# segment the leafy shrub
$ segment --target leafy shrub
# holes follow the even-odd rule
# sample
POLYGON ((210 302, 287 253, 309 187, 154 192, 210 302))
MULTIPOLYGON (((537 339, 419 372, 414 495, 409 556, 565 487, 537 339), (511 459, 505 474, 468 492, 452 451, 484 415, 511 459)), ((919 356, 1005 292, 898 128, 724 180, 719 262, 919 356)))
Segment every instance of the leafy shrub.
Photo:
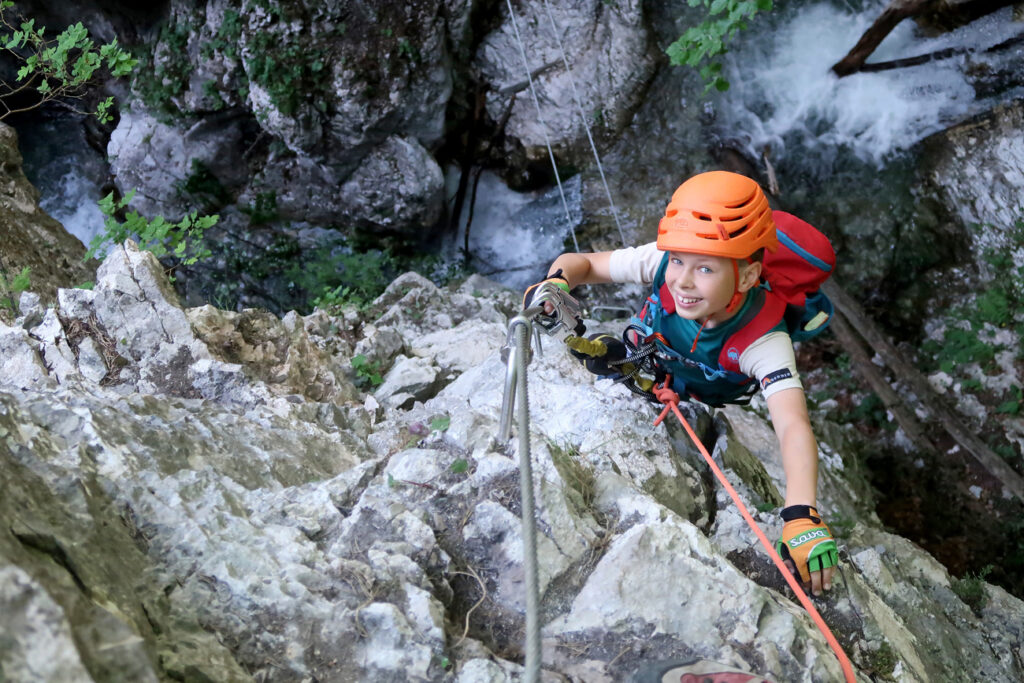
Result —
POLYGON ((993 566, 986 566, 976 574, 968 572, 965 576, 954 581, 951 587, 955 594, 977 614, 987 603, 988 597, 985 587, 985 579, 992 570, 993 566))
POLYGON ((95 84, 98 73, 105 67, 113 78, 120 78, 131 73, 138 61, 119 46, 116 40, 97 47, 80 21, 66 28, 51 41, 44 37, 45 27, 36 27, 34 18, 12 24, 11 8, 16 4, 9 0, 1 0, 0 5, 0 46, 14 57, 19 66, 16 79, 21 85, 16 87, 0 82, 0 120, 13 113, 34 109, 52 100, 60 100, 79 113, 94 115, 103 124, 113 119, 110 110, 113 104, 113 96, 99 102, 95 112, 79 111, 73 102, 82 98, 89 87, 95 84), (5 99, 15 96, 31 85, 39 96, 38 101, 13 111, 8 105, 5 99))
POLYGON ((9 309, 12 314, 16 316, 18 312, 17 307, 17 300, 19 295, 30 287, 30 267, 25 267, 12 279, 8 281, 6 268, 0 264, 0 287, 3 291, 3 298, 0 298, 0 305, 9 309))
POLYGON ((138 240, 140 248, 151 252, 158 257, 171 254, 185 265, 191 265, 212 255, 203 240, 203 233, 218 222, 219 216, 198 216, 194 210, 176 223, 169 222, 160 215, 150 220, 133 211, 127 213, 122 223, 117 217, 134 197, 136 191, 132 190, 119 200, 115 200, 111 192, 99 202, 100 211, 106 216, 104 232, 93 238, 85 258, 105 258, 107 248, 112 244, 119 244, 130 238, 138 240))
POLYGON ((351 359, 351 366, 356 376, 356 385, 362 388, 373 388, 378 386, 383 382, 383 378, 380 372, 380 361, 370 361, 362 354, 358 354, 351 359))
POLYGON ((673 65, 685 65, 698 69, 705 82, 705 91, 714 88, 721 91, 729 89, 729 82, 721 75, 722 65, 718 58, 726 53, 728 44, 737 32, 746 28, 746 21, 761 11, 770 11, 773 6, 772 0, 687 0, 690 7, 704 6, 709 14, 703 22, 687 29, 682 36, 665 49, 673 65))

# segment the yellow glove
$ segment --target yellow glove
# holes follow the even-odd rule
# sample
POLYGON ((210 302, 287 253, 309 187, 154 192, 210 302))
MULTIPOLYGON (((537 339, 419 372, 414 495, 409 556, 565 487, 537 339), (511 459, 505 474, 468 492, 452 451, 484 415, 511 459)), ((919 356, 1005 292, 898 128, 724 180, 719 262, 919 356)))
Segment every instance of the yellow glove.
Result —
POLYGON ((824 523, 815 507, 806 505, 793 505, 783 509, 781 513, 784 524, 781 540, 777 544, 777 549, 781 557, 790 564, 804 584, 812 584, 816 595, 823 584, 827 588, 830 584, 831 571, 826 571, 838 564, 838 552, 836 543, 828 526, 824 523))

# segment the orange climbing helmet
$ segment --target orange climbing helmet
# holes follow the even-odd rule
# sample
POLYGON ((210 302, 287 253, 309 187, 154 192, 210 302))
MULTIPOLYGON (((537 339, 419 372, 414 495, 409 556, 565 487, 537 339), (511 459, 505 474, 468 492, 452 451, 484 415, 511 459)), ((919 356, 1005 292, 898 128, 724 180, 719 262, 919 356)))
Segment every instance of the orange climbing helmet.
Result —
POLYGON ((676 189, 658 226, 657 246, 660 250, 707 254, 735 259, 746 259, 763 247, 774 253, 778 246, 774 222, 767 198, 757 183, 745 176, 727 171, 710 171, 693 176, 676 189))

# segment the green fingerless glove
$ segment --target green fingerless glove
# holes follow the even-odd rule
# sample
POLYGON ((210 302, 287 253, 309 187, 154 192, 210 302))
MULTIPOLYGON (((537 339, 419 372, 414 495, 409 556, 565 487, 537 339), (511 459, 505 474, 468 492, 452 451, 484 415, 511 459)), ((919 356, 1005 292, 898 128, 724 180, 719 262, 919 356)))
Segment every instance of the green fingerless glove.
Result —
POLYGON ((784 524, 781 540, 777 544, 777 550, 784 560, 791 560, 795 565, 803 583, 811 582, 810 573, 838 565, 838 549, 829 527, 823 522, 815 507, 804 505, 794 505, 783 509, 781 513, 784 524))
POLYGON ((567 279, 563 276, 561 268, 540 282, 532 285, 525 290, 523 300, 522 309, 529 308, 538 289, 547 282, 551 282, 569 294, 570 288, 567 279))

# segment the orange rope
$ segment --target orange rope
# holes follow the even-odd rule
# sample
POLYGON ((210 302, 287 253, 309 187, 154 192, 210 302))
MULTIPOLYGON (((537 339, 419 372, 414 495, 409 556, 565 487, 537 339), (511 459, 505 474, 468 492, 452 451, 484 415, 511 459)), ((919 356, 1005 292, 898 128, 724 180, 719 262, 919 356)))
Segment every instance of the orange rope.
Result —
POLYGON ((672 377, 668 375, 663 386, 655 386, 654 391, 655 395, 665 406, 653 425, 658 426, 667 415, 672 410, 720 482, 727 491, 745 520, 751 528, 803 606, 808 612, 834 652, 841 666, 847 683, 855 683, 856 679, 853 671, 852 664, 835 637, 805 592, 785 565, 780 556, 741 501, 738 494, 725 477, 678 408, 679 396, 670 387, 672 377))

